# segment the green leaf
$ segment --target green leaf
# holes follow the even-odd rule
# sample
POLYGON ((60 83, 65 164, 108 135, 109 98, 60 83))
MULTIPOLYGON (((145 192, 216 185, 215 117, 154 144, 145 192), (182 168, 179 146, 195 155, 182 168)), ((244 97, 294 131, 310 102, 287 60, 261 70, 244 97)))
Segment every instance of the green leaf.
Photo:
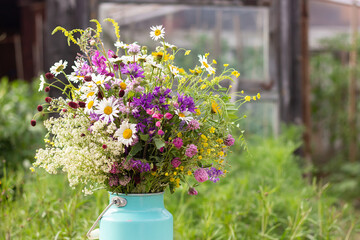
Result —
POLYGON ((140 139, 144 141, 147 141, 149 139, 149 135, 147 134, 138 134, 140 135, 140 139))
POLYGON ((165 143, 163 139, 158 138, 154 138, 155 146, 156 144, 157 149, 161 149, 160 148, 165 146, 165 143))
POLYGON ((133 146, 132 147, 126 159, 127 160, 134 156, 139 152, 142 150, 142 145, 140 142, 135 145, 133 146))

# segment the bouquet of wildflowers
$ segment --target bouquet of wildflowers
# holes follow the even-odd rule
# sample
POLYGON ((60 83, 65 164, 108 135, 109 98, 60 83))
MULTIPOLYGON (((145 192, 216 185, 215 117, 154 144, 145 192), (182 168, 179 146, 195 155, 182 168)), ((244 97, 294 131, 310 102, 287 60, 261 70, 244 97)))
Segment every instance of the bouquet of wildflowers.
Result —
MULTIPOLYGON (((126 44, 120 41, 118 24, 113 19, 105 19, 113 24, 117 40, 115 44, 116 52, 105 49, 100 37, 102 30, 100 23, 96 20, 91 20, 97 24, 96 29, 88 28, 84 30, 76 29, 69 31, 59 26, 52 32, 62 31, 69 41, 79 46, 81 51, 76 57, 71 73, 66 73, 67 61, 60 61, 50 68, 50 72, 40 77, 40 90, 49 91, 51 87, 60 89, 65 97, 53 98, 47 97, 44 104, 38 106, 39 115, 45 112, 57 113, 58 117, 51 117, 43 122, 49 133, 45 136, 46 148, 37 150, 34 166, 43 168, 50 173, 56 173, 60 170, 67 172, 70 185, 84 184, 84 192, 89 193, 101 187, 115 193, 144 193, 163 192, 168 186, 172 192, 183 184, 189 186, 189 194, 196 195, 196 184, 210 180, 216 182, 226 174, 228 165, 225 158, 235 141, 230 132, 238 119, 236 115, 238 107, 244 102, 259 99, 260 95, 250 97, 241 95, 237 103, 230 102, 229 89, 221 86, 220 81, 240 76, 236 70, 225 67, 222 73, 216 74, 216 61, 209 62, 208 54, 199 57, 199 64, 188 72, 174 64, 176 54, 189 55, 190 50, 180 49, 164 41, 165 30, 162 26, 151 27, 150 37, 160 43, 152 53, 145 46, 141 46, 136 43, 126 44)), ((31 122, 34 127, 36 123, 35 117, 31 122)))

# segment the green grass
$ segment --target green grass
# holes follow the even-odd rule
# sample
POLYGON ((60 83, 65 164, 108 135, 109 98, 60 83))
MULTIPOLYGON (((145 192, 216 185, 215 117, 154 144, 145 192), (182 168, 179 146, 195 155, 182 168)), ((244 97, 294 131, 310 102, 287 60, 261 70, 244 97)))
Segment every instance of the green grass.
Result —
MULTIPOLYGON (((223 240, 236 239, 355 239, 355 234, 360 228, 352 208, 346 204, 340 204, 337 199, 330 196, 326 192, 327 186, 319 187, 315 184, 308 184, 303 180, 301 171, 297 163, 298 159, 291 154, 297 147, 296 143, 284 136, 277 139, 257 140, 249 144, 249 153, 240 154, 236 152, 230 156, 233 167, 227 178, 222 179, 217 183, 208 182, 198 187, 199 196, 188 196, 185 188, 172 195, 167 192, 165 198, 165 204, 167 208, 174 216, 174 231, 175 239, 223 240)), ((15 172, 9 173, 1 179, 0 228, 0 239, 86 239, 85 235, 93 222, 108 203, 107 192, 101 190, 90 196, 84 196, 79 189, 70 189, 64 175, 50 175, 38 170, 34 173, 22 170, 15 172)))

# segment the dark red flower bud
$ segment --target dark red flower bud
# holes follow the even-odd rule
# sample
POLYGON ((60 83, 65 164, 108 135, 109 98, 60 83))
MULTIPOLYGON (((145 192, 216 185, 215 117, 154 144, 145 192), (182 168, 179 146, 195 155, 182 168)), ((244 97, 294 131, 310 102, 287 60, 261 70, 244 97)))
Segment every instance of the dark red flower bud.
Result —
POLYGON ((86 104, 85 102, 79 101, 78 104, 80 108, 85 108, 86 104))
POLYGON ((49 92, 50 91, 50 87, 45 87, 45 90, 44 88, 45 92, 49 92))
POLYGON ((83 133, 82 132, 81 137, 84 137, 86 135, 83 133))
POLYGON ((43 109, 43 106, 42 105, 38 105, 37 108, 37 109, 40 113, 43 109))
POLYGON ((92 81, 92 77, 88 75, 89 76, 85 76, 84 78, 84 81, 88 82, 92 81))
POLYGON ((107 145, 103 144, 102 147, 104 149, 108 148, 107 147, 107 145))
POLYGON ((64 112, 67 112, 67 109, 65 108, 61 110, 64 112))
POLYGON ((79 105, 75 102, 72 101, 67 104, 72 108, 75 109, 79 108, 79 105))
POLYGON ((36 120, 31 120, 31 126, 36 126, 36 120))
POLYGON ((45 100, 48 104, 49 103, 52 101, 52 98, 48 97, 46 97, 45 100))
POLYGON ((54 77, 55 76, 51 73, 49 72, 45 74, 45 77, 49 80, 53 79, 54 77))
POLYGON ((119 92, 119 96, 120 98, 124 96, 125 92, 124 90, 120 90, 119 92))
POLYGON ((104 93, 103 95, 102 91, 99 91, 97 95, 97 96, 101 101, 104 97, 104 93))

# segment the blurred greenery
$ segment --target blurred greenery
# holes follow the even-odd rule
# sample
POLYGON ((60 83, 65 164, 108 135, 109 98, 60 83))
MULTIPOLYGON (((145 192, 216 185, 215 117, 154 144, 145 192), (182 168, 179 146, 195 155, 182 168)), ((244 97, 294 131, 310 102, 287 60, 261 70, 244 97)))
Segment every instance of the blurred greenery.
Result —
MULTIPOLYGON (((348 98, 349 74, 350 70, 349 63, 349 51, 351 48, 349 34, 342 34, 334 37, 321 40, 321 50, 313 53, 311 59, 311 99, 313 130, 313 158, 317 176, 325 179, 331 182, 335 186, 331 189, 338 197, 349 200, 355 200, 355 203, 359 204, 360 180, 359 174, 360 162, 350 163, 348 150, 349 146, 349 137, 351 132, 359 132, 360 128, 359 121, 359 115, 357 110, 357 118, 356 129, 351 129, 348 123, 348 98)), ((360 62, 356 68, 358 77, 360 72, 360 62)), ((358 54, 360 54, 360 38, 358 41, 358 54)), ((360 110, 360 105, 358 101, 356 109, 360 110)), ((357 159, 359 159, 360 152, 358 151, 357 159)), ((360 147, 360 141, 357 146, 360 147)))
MULTIPOLYGON (((233 167, 227 177, 222 179, 217 183, 207 182, 196 189, 200 192, 198 196, 188 196, 186 187, 181 189, 172 195, 167 192, 165 196, 165 204, 167 208, 174 216, 174 231, 175 239, 217 240, 228 239, 354 239, 356 232, 360 230, 359 224, 356 220, 357 215, 352 207, 346 204, 341 204, 333 197, 328 194, 328 186, 318 186, 314 183, 309 185, 302 177, 302 172, 297 163, 299 159, 292 154, 299 145, 299 131, 291 127, 286 133, 277 138, 260 139, 255 137, 249 140, 249 152, 240 153, 240 146, 235 146, 234 151, 229 158, 233 167)), ((94 221, 108 203, 107 191, 101 190, 90 196, 84 196, 78 188, 73 190, 68 187, 65 175, 49 175, 42 171, 37 169, 35 173, 25 170, 18 169, 17 171, 11 170, 1 179, 1 186, 2 193, 0 208, 0 236, 10 239, 85 239, 85 235, 94 221)))
POLYGON ((15 168, 25 162, 30 168, 30 162, 34 156, 35 149, 39 147, 43 141, 43 137, 45 133, 43 126, 36 126, 35 128, 30 125, 30 121, 36 111, 37 105, 41 103, 45 97, 44 92, 38 92, 38 81, 35 81, 31 84, 27 82, 18 80, 9 82, 7 78, 2 78, 0 81, 0 177, 1 175, 2 163, 3 165, 5 160, 8 168, 15 168))

